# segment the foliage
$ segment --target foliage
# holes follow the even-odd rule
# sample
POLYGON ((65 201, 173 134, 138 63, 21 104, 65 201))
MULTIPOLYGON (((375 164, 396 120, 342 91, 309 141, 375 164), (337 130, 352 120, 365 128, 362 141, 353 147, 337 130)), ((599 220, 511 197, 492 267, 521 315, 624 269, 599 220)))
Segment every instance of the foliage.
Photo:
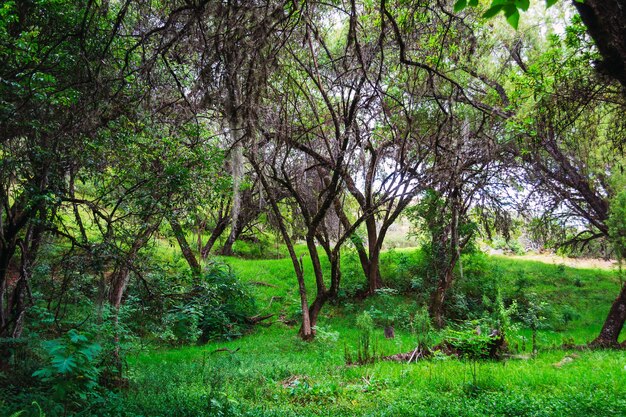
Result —
POLYGON ((180 294, 180 301, 173 299, 163 320, 171 341, 177 344, 186 344, 215 339, 231 339, 241 336, 248 327, 247 319, 255 314, 256 308, 254 300, 247 289, 237 278, 228 266, 220 263, 212 263, 204 271, 199 282, 192 285, 187 292, 180 294))
POLYGON ((359 331, 356 350, 356 355, 354 358, 352 352, 349 351, 347 345, 344 349, 344 360, 346 364, 359 364, 361 365, 375 362, 377 359, 376 346, 376 342, 373 338, 374 328, 374 322, 371 315, 366 310, 356 318, 356 326, 359 331))
POLYGON ((626 190, 623 190, 612 199, 611 205, 610 216, 608 222, 609 232, 612 242, 615 247, 615 252, 620 260, 623 261, 626 257, 626 190))
POLYGON ((63 404, 65 408, 75 409, 90 400, 96 395, 99 384, 98 380, 100 373, 98 361, 102 346, 90 339, 90 335, 84 334, 72 329, 61 338, 44 342, 43 345, 49 357, 47 365, 32 374, 49 385, 53 392, 53 398, 63 404))
POLYGON ((427 308, 424 306, 417 310, 414 315, 411 325, 411 331, 414 333, 417 340, 417 346, 421 351, 425 351, 430 348, 434 340, 434 330, 430 316, 427 308))
MULTIPOLYGON (((529 0, 492 0, 490 7, 483 13, 483 17, 488 19, 497 15, 501 12, 505 17, 507 21, 514 29, 518 28, 521 12, 525 12, 529 9, 531 1, 529 0)), ((468 6, 473 7, 478 7, 479 1, 477 0, 456 0, 453 11, 458 12, 464 9, 468 6)), ((546 8, 553 6, 558 0, 545 0, 546 8)), ((584 0, 575 0, 582 3, 584 0)))

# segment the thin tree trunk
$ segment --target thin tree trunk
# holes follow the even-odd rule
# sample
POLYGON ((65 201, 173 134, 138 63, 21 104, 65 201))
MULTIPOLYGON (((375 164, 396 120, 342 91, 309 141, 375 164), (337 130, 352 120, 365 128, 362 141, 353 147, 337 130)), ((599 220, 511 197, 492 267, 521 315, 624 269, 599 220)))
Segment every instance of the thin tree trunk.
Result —
POLYGON ((193 278, 196 279, 200 276, 201 272, 201 266, 187 241, 184 231, 177 218, 176 219, 173 214, 169 219, 169 222, 175 237, 178 243, 183 255, 187 262, 192 272, 193 278))
MULTIPOLYGON (((236 230, 231 228, 229 235, 220 252, 221 255, 228 256, 232 256, 233 254, 233 245, 236 240, 238 236, 238 234, 236 230)), ((235 226, 238 227, 238 225, 235 226)))
POLYGON ((240 187, 243 174, 243 152, 240 140, 242 135, 241 130, 241 124, 236 114, 232 114, 230 121, 230 134, 232 142, 231 166, 232 170, 233 186, 233 193, 231 217, 231 230, 225 246, 222 250, 222 255, 232 255, 232 246, 237 237, 237 231, 241 206, 241 194, 240 187))
POLYGON ((312 324, 309 312, 306 288, 303 266, 302 257, 298 258, 295 252, 294 246, 283 220, 279 207, 263 174, 253 159, 252 163, 262 184, 266 191, 267 196, 277 221, 279 229, 289 253, 296 275, 301 304, 302 316, 302 323, 299 332, 300 337, 305 340, 309 340, 313 338, 313 328, 314 324, 312 324))
POLYGON ((229 217, 223 217, 218 221, 209 238, 204 246, 201 251, 201 255, 202 259, 207 259, 207 258, 216 242, 223 233, 228 225, 229 221, 229 217))

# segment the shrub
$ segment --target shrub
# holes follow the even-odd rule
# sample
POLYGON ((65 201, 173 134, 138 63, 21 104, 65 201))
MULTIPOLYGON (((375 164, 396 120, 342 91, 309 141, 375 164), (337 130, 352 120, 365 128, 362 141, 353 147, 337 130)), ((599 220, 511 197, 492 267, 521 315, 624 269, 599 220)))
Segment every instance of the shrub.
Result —
POLYGON ((164 332, 162 338, 174 344, 185 344, 194 343, 198 341, 205 342, 212 339, 230 339, 241 336, 248 326, 247 319, 255 313, 256 307, 254 300, 248 291, 247 287, 238 280, 233 272, 227 265, 219 263, 212 263, 205 271, 200 280, 189 290, 185 287, 180 287, 177 294, 168 301, 169 307, 163 319, 164 332))
POLYGON ((32 374, 51 386, 53 394, 52 398, 61 403, 65 409, 78 407, 89 400, 92 396, 97 395, 98 379, 101 370, 97 367, 97 362, 101 349, 101 345, 89 339, 90 335, 81 333, 73 329, 61 338, 44 342, 43 345, 48 355, 47 365, 32 374))
POLYGON ((370 314, 366 311, 357 317, 356 322, 356 326, 359 330, 359 335, 357 343, 357 347, 356 358, 354 358, 351 352, 349 352, 347 346, 344 350, 344 357, 346 364, 362 364, 373 363, 376 359, 376 345, 372 343, 372 336, 374 328, 374 322, 370 314))
POLYGON ((429 349, 431 344, 433 343, 433 325, 427 308, 424 306, 417 310, 411 323, 412 325, 412 332, 415 334, 418 348, 423 351, 429 349))

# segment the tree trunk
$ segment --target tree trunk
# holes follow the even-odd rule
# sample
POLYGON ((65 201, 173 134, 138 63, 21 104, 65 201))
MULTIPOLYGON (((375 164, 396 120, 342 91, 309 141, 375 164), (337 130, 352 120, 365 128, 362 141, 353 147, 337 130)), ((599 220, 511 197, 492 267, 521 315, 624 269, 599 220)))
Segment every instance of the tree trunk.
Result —
POLYGON ((227 216, 222 218, 218 221, 209 238, 204 246, 201 251, 201 255, 202 259, 207 259, 207 258, 216 242, 223 233, 228 225, 229 219, 227 216))
POLYGON ((449 266, 439 281, 439 283, 431 298, 430 309, 430 315, 436 328, 440 329, 444 327, 445 322, 443 316, 444 304, 447 293, 453 281, 453 270, 454 266, 449 266))
POLYGON ((370 252, 367 275, 368 273, 368 292, 370 296, 376 293, 376 290, 383 288, 382 279, 380 273, 380 252, 377 248, 372 252, 374 253, 370 252))
POLYGON ((221 255, 228 256, 232 256, 233 254, 233 245, 236 240, 237 236, 237 232, 233 229, 231 229, 231 231, 225 243, 220 252, 221 255))
POLYGON ((231 167, 233 183, 233 194, 231 216, 231 230, 226 243, 222 251, 222 255, 232 255, 232 246, 237 237, 238 225, 240 221, 239 217, 241 206, 241 192, 240 188, 243 175, 243 152, 240 140, 243 135, 242 130, 241 123, 233 105, 232 113, 229 124, 232 144, 231 155, 231 167))
POLYGON ((371 295, 375 293, 379 289, 383 287, 379 269, 379 264, 380 248, 378 242, 378 236, 375 218, 371 216, 366 219, 366 225, 368 240, 368 248, 369 256, 368 267, 366 273, 368 280, 368 294, 371 295))
POLYGON ((587 32, 591 35, 604 61, 597 64, 597 70, 619 81, 624 88, 626 88, 626 38, 624 28, 624 22, 626 22, 626 7, 623 0, 587 0, 583 2, 574 0, 573 2, 587 28, 587 32))
POLYGON ((251 161, 258 175, 262 185, 265 189, 273 211, 276 217, 279 229, 289 253, 297 278, 302 314, 302 323, 299 332, 300 337, 305 340, 311 340, 314 336, 313 329, 314 323, 312 325, 308 307, 308 303, 302 258, 298 259, 294 247, 293 242, 290 237, 281 215, 280 210, 268 184, 262 172, 253 159, 251 161))
POLYGON ((395 337, 395 330, 393 325, 389 325, 384 327, 384 334, 385 338, 390 339, 394 339, 395 337))
POLYGON ((157 222, 142 231, 140 235, 136 237, 132 246, 122 259, 120 260, 111 276, 111 291, 109 295, 109 301, 117 310, 120 307, 124 292, 128 283, 131 270, 131 266, 140 251, 146 244, 154 232, 158 227, 159 223, 157 222))
POLYGON ((622 329, 626 320, 626 285, 622 285, 620 293, 613 303, 599 335, 591 344, 591 346, 598 347, 619 347, 618 339, 622 329))
MULTIPOLYGON (((296 268, 296 274, 298 283, 299 293, 301 303, 302 317, 302 323, 299 332, 300 337, 305 340, 309 340, 313 338, 314 334, 313 330, 314 324, 312 326, 310 316, 308 308, 308 304, 305 284, 303 274, 303 267, 302 258, 300 258, 299 267, 300 268, 296 268)), ((295 258, 295 253, 293 250, 293 245, 291 245, 290 256, 292 252, 295 258)))
MULTIPOLYGON (((20 249, 20 257, 19 276, 15 284, 13 291, 6 307, 5 320, 4 324, 1 329, 0 334, 6 335, 12 338, 20 338, 24 327, 25 314, 27 309, 26 296, 29 291, 29 286, 28 282, 32 273, 32 269, 38 253, 43 234, 43 215, 39 219, 42 223, 34 226, 29 225, 23 238, 17 242, 20 249)), ((8 284, 6 280, 7 274, 5 271, 4 290, 6 294, 8 284)))
MULTIPOLYGON (((323 294, 318 294, 308 310, 309 310, 310 325, 312 329, 316 327, 319 315, 323 307, 327 300, 327 296, 326 292, 322 293, 323 294)), ((313 331, 312 336, 314 336, 314 331, 313 331)))
POLYGON ((188 264, 192 272, 193 279, 199 278, 201 271, 201 266, 187 241, 184 231, 177 218, 172 215, 169 219, 169 222, 175 237, 178 243, 182 253, 188 264))
MULTIPOLYGON (((375 219, 366 221, 366 225, 368 230, 368 241, 369 255, 360 239, 352 240, 356 249, 363 272, 368 284, 367 289, 361 294, 365 296, 373 295, 376 290, 383 287, 382 280, 380 274, 379 260, 380 256, 380 250, 379 239, 382 237, 377 235, 376 228, 375 219)), ((344 211, 338 199, 334 202, 336 212, 342 224, 345 229, 350 229, 351 224, 344 211)))
POLYGON ((11 242, 13 244, 2 247, 0 253, 0 336, 4 336, 5 325, 7 326, 8 315, 7 308, 4 303, 8 287, 8 282, 9 266, 12 258, 16 250, 17 245, 11 242))

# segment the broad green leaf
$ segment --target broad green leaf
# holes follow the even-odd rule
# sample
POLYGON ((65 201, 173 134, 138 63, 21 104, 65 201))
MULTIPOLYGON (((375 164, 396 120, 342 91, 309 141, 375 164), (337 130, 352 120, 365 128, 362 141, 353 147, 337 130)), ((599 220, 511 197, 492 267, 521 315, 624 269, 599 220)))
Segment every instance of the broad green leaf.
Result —
POLYGON ((491 18, 495 16, 501 11, 503 6, 501 4, 497 4, 492 6, 483 14, 483 18, 491 18))
POLYGON ((57 369, 59 373, 64 374, 72 372, 72 370, 76 368, 76 363, 72 355, 64 358, 56 358, 52 360, 52 365, 57 369))
POLYGON ((76 331, 76 330, 73 329, 68 332, 70 339, 73 343, 87 342, 88 341, 87 337, 83 335, 76 331))
POLYGON ((474 7, 478 6, 478 0, 469 0, 468 4, 470 7, 474 7))
POLYGON ((457 0, 454 5, 454 12, 458 12, 466 8, 467 6, 467 0, 457 0))
POLYGON ((99 344, 95 343, 80 349, 79 348, 78 352, 85 356, 88 360, 92 360, 99 354, 101 350, 101 346, 99 344))
POLYGON ((510 14, 511 15, 506 16, 506 18, 510 25, 515 29, 519 28, 518 27, 520 15, 519 11, 516 8, 515 12, 510 14))
POLYGON ((530 5, 530 0, 515 0, 514 4, 518 10, 527 11, 530 5))
POLYGON ((548 8, 554 5, 557 1, 558 0, 546 0, 546 7, 548 8))

